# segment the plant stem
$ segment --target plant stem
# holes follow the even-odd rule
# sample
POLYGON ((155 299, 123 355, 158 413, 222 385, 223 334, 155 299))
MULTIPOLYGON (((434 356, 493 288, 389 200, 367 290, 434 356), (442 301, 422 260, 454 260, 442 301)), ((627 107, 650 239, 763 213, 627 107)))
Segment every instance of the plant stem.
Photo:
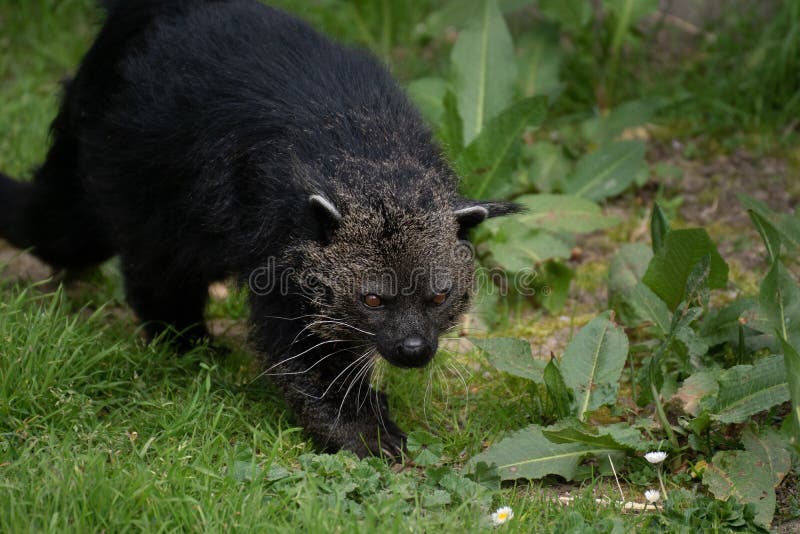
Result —
POLYGON ((656 387, 654 381, 651 380, 650 386, 656 408, 657 414, 674 449, 679 450, 679 444, 676 436, 668 420, 664 411, 659 392, 656 387))

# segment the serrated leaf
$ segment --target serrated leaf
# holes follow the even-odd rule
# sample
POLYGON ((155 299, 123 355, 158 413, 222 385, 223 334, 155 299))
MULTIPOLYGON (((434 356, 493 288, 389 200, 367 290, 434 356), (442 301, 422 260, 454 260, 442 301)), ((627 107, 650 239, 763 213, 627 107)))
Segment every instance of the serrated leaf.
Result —
POLYGON ((271 464, 266 473, 265 477, 267 481, 275 481, 283 479, 288 477, 292 474, 289 470, 284 467, 277 464, 271 464))
POLYGON ((758 433, 754 432, 753 427, 749 427, 742 433, 741 440, 746 450, 750 451, 764 462, 773 476, 773 486, 777 486, 780 483, 791 468, 791 456, 786 447, 785 439, 777 432, 769 428, 763 428, 758 433))
POLYGON ((444 97, 448 89, 448 85, 446 81, 440 78, 429 77, 415 80, 410 83, 407 88, 407 92, 409 96, 416 105, 429 125, 434 126, 439 124, 444 111, 444 97))
POLYGON ((416 464, 422 466, 428 466, 433 465, 439 462, 443 453, 444 447, 440 439, 425 431, 415 431, 409 433, 407 439, 407 448, 413 457, 416 464))
POLYGON ((598 316, 580 330, 569 344, 560 363, 560 368, 566 384, 573 392, 575 396, 573 407, 575 416, 582 420, 588 412, 596 409, 603 405, 615 403, 619 384, 619 379, 628 354, 628 340, 622 328, 611 322, 609 312, 598 316))
POLYGON ((464 141, 468 145, 476 138, 486 124, 510 104, 517 75, 512 38, 496 0, 480 0, 480 16, 471 19, 459 36, 452 50, 451 60, 455 74, 455 86, 459 112, 463 122, 464 141))
POLYGON ((789 400, 789 391, 787 383, 783 357, 779 355, 773 355, 760 360, 753 365, 738 365, 724 371, 719 378, 719 391, 716 404, 713 408, 711 416, 714 420, 724 423, 740 423, 744 422, 757 413, 789 400))
POLYGON ((540 384, 544 382, 543 373, 546 363, 545 361, 533 358, 529 342, 521 339, 513 338, 491 338, 485 339, 469 338, 470 342, 485 354, 490 363, 499 370, 507 373, 534 381, 540 384))
POLYGON ((238 482, 251 481, 258 478, 262 470, 255 462, 249 461, 236 460, 232 466, 231 477, 238 482))
POLYGON ((570 195, 542 194, 535 195, 524 195, 514 200, 527 208, 524 213, 516 217, 516 221, 530 227, 543 229, 552 232, 586 233, 609 228, 620 223, 616 217, 604 215, 600 207, 591 200, 570 195))
POLYGON ((548 475, 559 475, 570 481, 575 475, 580 461, 587 456, 601 456, 619 453, 619 448, 593 447, 578 443, 556 444, 547 439, 538 425, 533 425, 516 432, 491 447, 486 451, 472 458, 469 463, 469 469, 473 470, 473 466, 479 462, 497 465, 502 480, 511 480, 521 478, 538 479, 548 475))
POLYGON ((710 258, 710 268, 707 287, 714 289, 722 288, 727 284, 728 268, 704 228, 689 229, 671 230, 665 235, 663 247, 653 257, 643 278, 643 282, 668 305, 669 309, 674 310, 683 299, 686 292, 687 282, 694 267, 708 254, 710 258))
POLYGON ((565 179, 564 192, 594 200, 600 200, 614 196, 624 191, 633 183, 638 173, 646 167, 644 142, 637 140, 615 141, 602 146, 595 151, 584 156, 578 161, 575 171, 565 179))
POLYGON ((745 504, 752 503, 756 509, 756 521, 764 527, 769 527, 775 510, 776 498, 772 482, 773 476, 763 460, 751 452, 747 451, 724 451, 716 454, 703 472, 703 483, 707 485, 717 499, 726 500, 732 497, 745 504))
POLYGON ((441 489, 435 489, 429 492, 423 493, 422 498, 422 504, 426 507, 434 507, 447 505, 451 503, 451 496, 449 492, 441 489))
POLYGON ((473 198, 501 198, 510 195, 513 191, 512 173, 517 167, 522 136, 526 128, 538 126, 544 118, 546 111, 546 99, 542 97, 532 97, 518 101, 491 120, 463 152, 455 165, 463 177, 461 187, 464 194, 473 198))

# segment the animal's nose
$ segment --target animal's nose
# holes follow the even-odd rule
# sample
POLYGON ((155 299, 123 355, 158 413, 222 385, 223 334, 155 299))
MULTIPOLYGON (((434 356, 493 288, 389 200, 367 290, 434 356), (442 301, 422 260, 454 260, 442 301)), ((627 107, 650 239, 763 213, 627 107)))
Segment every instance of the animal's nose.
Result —
POLYGON ((430 356, 431 348, 429 344, 422 338, 418 336, 411 336, 404 339, 398 347, 398 351, 402 357, 411 360, 416 360, 422 358, 426 358, 430 356))

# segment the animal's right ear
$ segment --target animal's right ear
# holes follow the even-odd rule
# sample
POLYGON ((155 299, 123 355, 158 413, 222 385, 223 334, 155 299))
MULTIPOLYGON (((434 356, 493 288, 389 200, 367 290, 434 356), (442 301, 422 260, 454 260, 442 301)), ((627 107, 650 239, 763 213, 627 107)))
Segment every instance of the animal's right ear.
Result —
POLYGON ((314 214, 318 224, 320 239, 326 242, 330 242, 334 233, 341 223, 342 215, 331 201, 321 195, 316 194, 309 196, 309 204, 314 214))
POLYGON ((512 214, 522 211, 522 206, 512 202, 496 201, 466 201, 463 205, 454 210, 453 213, 459 226, 459 238, 466 239, 470 229, 478 225, 488 218, 512 214))

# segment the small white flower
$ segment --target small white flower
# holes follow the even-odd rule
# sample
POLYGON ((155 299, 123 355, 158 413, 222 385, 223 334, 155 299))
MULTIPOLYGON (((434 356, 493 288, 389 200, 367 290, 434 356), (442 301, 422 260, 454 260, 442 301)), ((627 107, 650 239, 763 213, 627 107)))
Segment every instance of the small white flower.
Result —
POLYGON ((660 492, 657 490, 652 489, 654 490, 646 490, 644 494, 646 500, 651 504, 655 504, 660 498, 660 492))
POLYGON ((507 506, 505 506, 498 509, 495 512, 491 514, 491 520, 495 526, 503 524, 512 519, 514 515, 512 508, 507 506))
POLYGON ((648 453, 644 456, 646 460, 652 464, 658 464, 664 461, 667 457, 667 453, 662 451, 654 451, 648 453))

